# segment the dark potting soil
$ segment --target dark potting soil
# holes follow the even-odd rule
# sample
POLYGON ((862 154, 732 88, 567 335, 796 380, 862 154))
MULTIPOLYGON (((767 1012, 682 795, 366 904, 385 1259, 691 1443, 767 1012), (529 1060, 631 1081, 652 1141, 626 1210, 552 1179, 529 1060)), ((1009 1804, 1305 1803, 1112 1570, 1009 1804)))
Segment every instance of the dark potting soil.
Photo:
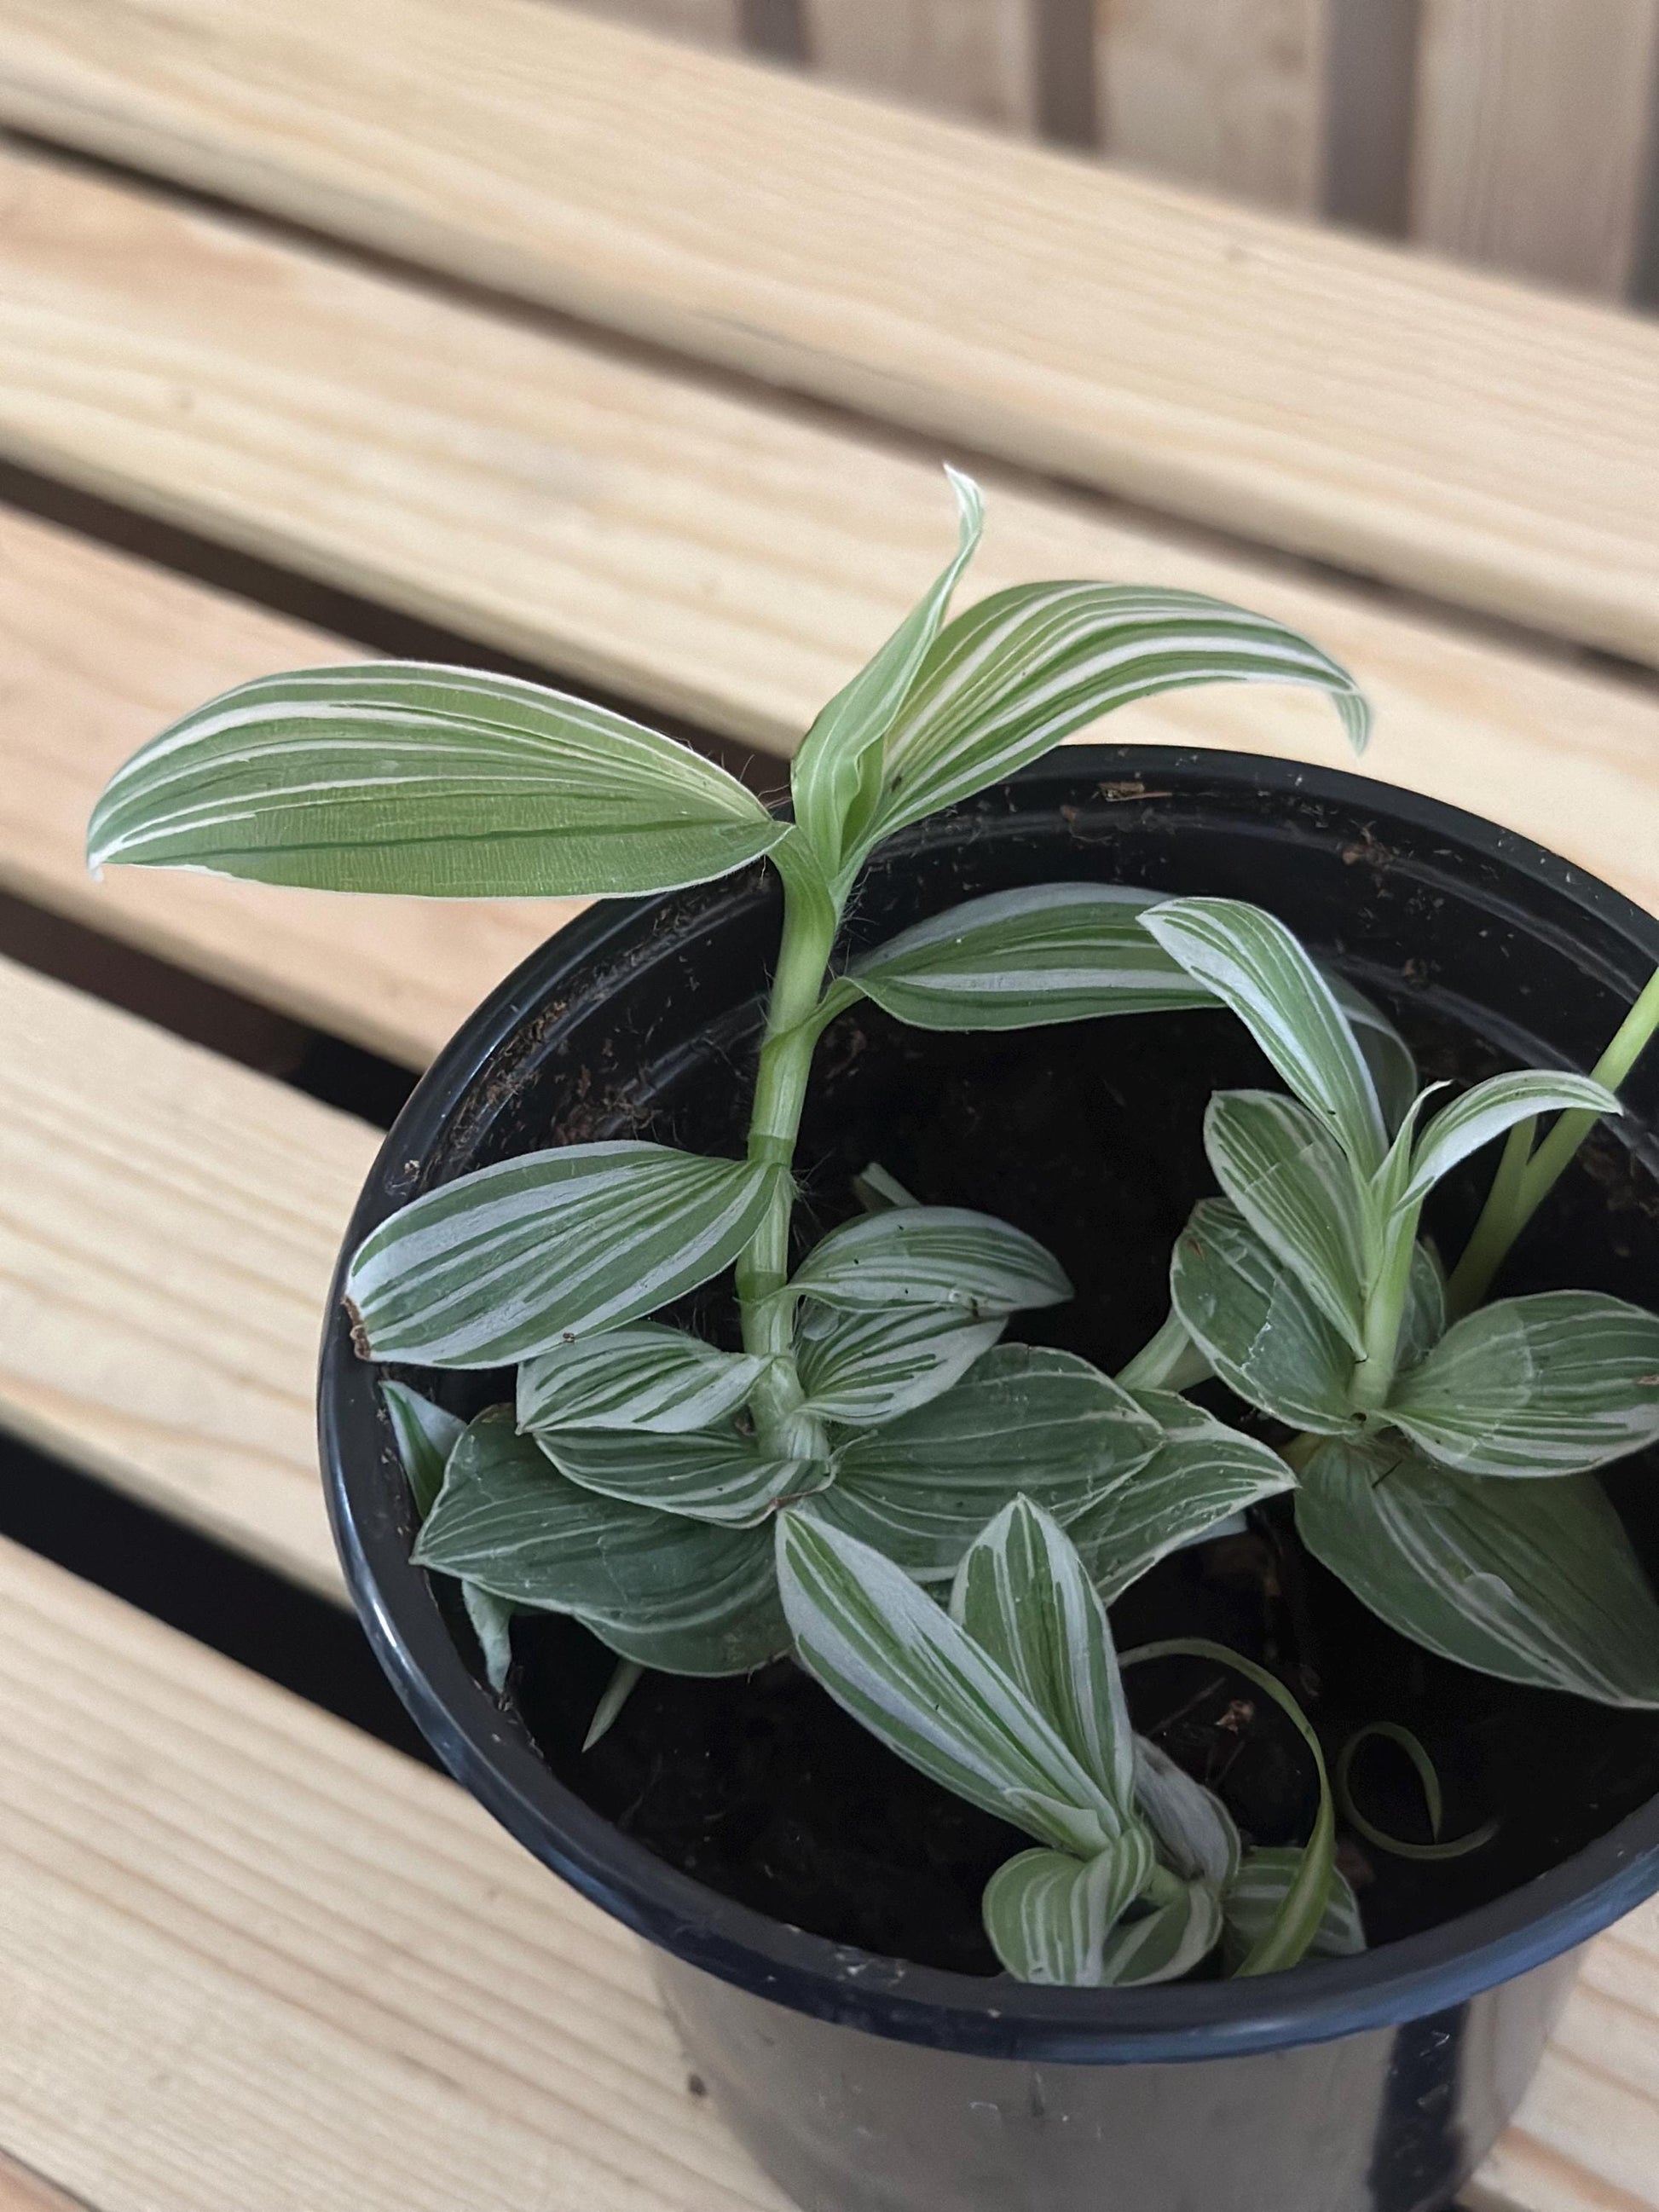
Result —
MULTIPOLYGON (((931 1036, 859 1009, 826 1036, 803 1139, 803 1233, 808 1239, 854 1211, 849 1177, 873 1158, 926 1202, 971 1206, 1018 1224, 1057 1253, 1077 1288, 1070 1304, 1018 1319, 1011 1334, 1073 1349, 1115 1370, 1165 1316, 1169 1250, 1194 1201, 1213 1188, 1201 1152, 1201 1114, 1214 1088, 1279 1084, 1235 1023, 1220 1015, 1162 1015, 988 1037, 931 1036)), ((545 1617, 520 1621, 511 1696, 559 1776, 624 1831, 714 1889, 809 1931, 872 1951, 975 1973, 997 1971, 980 1923, 980 1893, 994 1867, 1030 1839, 933 1785, 887 1752, 787 1662, 742 1681, 646 1677, 604 1741, 584 1755, 580 1745, 612 1659, 574 1624, 545 1617)), ((1302 1551, 1282 1500, 1254 1515, 1251 1533, 1180 1553, 1143 1579, 1113 1611, 1120 1650, 1165 1637, 1207 1636, 1265 1662, 1296 1690, 1318 1728, 1328 1759, 1367 1722, 1403 1723, 1429 1749, 1444 1784, 1446 1837, 1499 1820, 1494 1839, 1465 1857, 1427 1864, 1383 1852, 1345 1831, 1340 1849, 1374 1944, 1428 1928, 1514 1888, 1563 1860, 1659 1791, 1659 1715, 1624 1713, 1492 1680, 1427 1655, 1388 1630, 1302 1551)), ((1207 1662, 1171 1658, 1134 1668, 1127 1678, 1136 1723, 1224 1797, 1249 1842, 1301 1840, 1316 1801, 1310 1764, 1285 1717, 1242 1679, 1207 1662)), ((1659 1189, 1610 1135, 1599 1134, 1522 1244, 1499 1292, 1589 1285, 1650 1304, 1659 1279, 1659 1189)), ((628 1132, 713 1151, 738 1151, 733 1118, 747 1092, 741 1040, 711 1040, 730 1080, 689 1068, 628 1132)), ((1420 1791, 1401 1753, 1374 1741, 1356 1762, 1354 1787, 1370 1820, 1391 1834, 1428 1840, 1420 1791)), ((1650 1566, 1659 1564, 1659 1453, 1613 1469, 1608 1486, 1650 1566)), ((1474 1080, 1493 1067, 1466 1036, 1413 1018, 1409 1002, 1396 1009, 1427 1076, 1474 1080)), ((1442 1190, 1430 1228, 1454 1258, 1479 1204, 1487 1160, 1442 1190)), ((1212 1385, 1212 1406, 1268 1437, 1279 1432, 1212 1385)))

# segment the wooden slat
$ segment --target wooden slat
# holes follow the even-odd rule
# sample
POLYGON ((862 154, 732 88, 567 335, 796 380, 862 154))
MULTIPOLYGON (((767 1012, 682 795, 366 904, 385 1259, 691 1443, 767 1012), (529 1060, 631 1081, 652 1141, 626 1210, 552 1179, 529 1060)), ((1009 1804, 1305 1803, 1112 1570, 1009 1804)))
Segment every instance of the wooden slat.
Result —
POLYGON ((713 46, 730 46, 738 42, 741 28, 739 0, 564 0, 564 3, 607 20, 623 21, 672 37, 693 40, 713 46))
POLYGON ((233 684, 272 670, 362 657, 362 650, 34 520, 0 507, 0 886, 149 950, 413 1066, 423 1066, 495 982, 577 908, 571 902, 435 902, 369 897, 343 900, 196 877, 117 869, 95 884, 84 867, 84 830, 90 805, 105 778, 143 741, 183 712, 233 684))
MULTIPOLYGON (((523 0, 400 0, 397 38, 386 39, 380 0, 9 0, 0 23, 0 116, 630 331, 1210 522, 1618 649, 1659 659, 1659 329, 1155 185, 523 0)), ((480 425, 447 464, 454 483, 517 458, 520 538, 546 525, 547 507, 601 485, 578 472, 545 473, 562 398, 479 401, 464 377, 445 414, 508 407, 514 427, 480 425)), ((304 334, 278 319, 300 310, 270 274, 256 328, 289 357, 304 334)), ((165 406, 167 343, 161 338, 137 403, 154 407, 174 449, 191 427, 165 406)), ((419 362, 391 384, 380 435, 415 432, 419 362)), ((345 482, 396 505, 392 471, 356 459, 345 482)), ((314 387, 312 430, 329 453, 343 402, 314 387)), ((108 400, 95 389, 63 398, 89 428, 108 400)), ((703 536, 721 529, 718 483, 704 486, 703 536)), ((155 309, 121 302, 139 349, 155 309)), ((248 267, 222 249, 219 283, 248 267)), ((372 387, 387 337, 361 364, 372 387)))
POLYGON ((1287 210, 1313 214, 1320 204, 1323 174, 1326 0, 1097 0, 1101 142, 1109 155, 1170 177, 1287 210))
POLYGON ((1426 0, 1417 109, 1413 234, 1450 253, 1617 299, 1625 296, 1638 248, 1659 78, 1659 0, 1426 0))
POLYGON ((84 2212, 84 2208, 9 2160, 0 2156, 0 2212, 84 2212))
POLYGON ((1030 133, 1037 121, 1036 0, 806 0, 805 18, 808 50, 814 67, 828 79, 996 127, 1030 133))

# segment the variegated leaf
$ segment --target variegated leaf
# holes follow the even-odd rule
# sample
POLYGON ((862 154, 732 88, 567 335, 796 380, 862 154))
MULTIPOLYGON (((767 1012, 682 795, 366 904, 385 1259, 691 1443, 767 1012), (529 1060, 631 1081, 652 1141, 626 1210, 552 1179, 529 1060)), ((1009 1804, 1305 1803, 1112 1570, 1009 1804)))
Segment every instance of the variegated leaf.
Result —
POLYGON ((729 1423, 708 1431, 666 1434, 617 1429, 549 1429, 535 1432, 537 1443, 562 1474, 591 1491, 665 1512, 739 1528, 753 1527, 768 1517, 781 1498, 810 1495, 830 1480, 829 1463, 763 1456, 755 1443, 729 1423))
POLYGON ((1465 1158, 1516 1125, 1541 1113, 1578 1109, 1616 1116, 1624 1110, 1614 1094, 1590 1079, 1571 1073, 1523 1072, 1497 1076, 1478 1084, 1438 1112, 1417 1139, 1408 1176, 1396 1202, 1401 1206, 1420 1203, 1437 1183, 1465 1158))
POLYGON ((1012 1822, 1057 1849, 1091 1857, 1115 1838, 1124 1826, 1111 1802, 1013 1680, 900 1569, 875 1550, 794 1509, 776 1516, 779 1588, 800 1663, 842 1706, 897 1755, 969 1802, 1012 1822))
POLYGON ((982 1895, 982 1917, 988 1937, 1003 1967, 1020 1981, 1037 1985, 1091 1987, 1101 1985, 1103 1948, 1112 1929, 1149 1880, 1154 1863, 1152 1844, 1144 1830, 1134 1826, 1088 1861, 1050 1848, 1027 1850, 1009 1860, 993 1875, 982 1895))
POLYGON ((830 1231, 805 1259, 794 1275, 791 1290, 825 1305, 850 1310, 909 1305, 960 1308, 980 1320, 1052 1304, 1071 1297, 1073 1286, 1051 1255, 1033 1237, 993 1217, 962 1208, 908 1206, 854 1219, 830 1231))
POLYGON ((1142 924, 1170 956, 1236 1012, 1294 1094, 1335 1135, 1358 1171, 1370 1176, 1381 1163, 1387 1143, 1377 1095, 1366 1061, 1328 982, 1290 930, 1264 909, 1236 900, 1197 897, 1170 901, 1147 911, 1142 924))
POLYGON ((1136 1737, 1135 1792, 1138 1808, 1152 1828, 1165 1860, 1183 1880, 1224 1886, 1233 1880, 1241 1862, 1242 1844, 1236 1825, 1219 1796, 1187 1775, 1174 1759, 1147 1737, 1136 1737))
POLYGON ((970 1545, 957 1572, 951 1597, 951 1617, 1015 1680, 1126 1819, 1133 1808, 1134 1747, 1106 1613, 1073 1547, 1056 1522, 1022 1494, 1004 1509, 970 1545))
POLYGON ((558 1474, 532 1438, 517 1433, 511 1408, 503 1406, 476 1419, 451 1455, 443 1489, 413 1553, 417 1565, 461 1577, 519 1606, 577 1615, 623 1656, 680 1673, 715 1675, 746 1672, 786 1649, 788 1640, 776 1597, 770 1531, 720 1527, 620 1502, 578 1486, 558 1474))
POLYGON ((722 1352, 686 1332, 653 1323, 643 1322, 563 1343, 521 1364, 517 1378, 517 1419, 521 1430, 534 1431, 570 1427, 630 1429, 669 1435, 710 1428, 740 1411, 767 1363, 760 1357, 722 1352))
POLYGON ((847 1310, 808 1308, 808 1317, 823 1316, 822 1325, 808 1325, 798 1343, 799 1371, 809 1401, 803 1411, 823 1420, 855 1426, 879 1425, 921 1407, 952 1387, 1001 1336, 1006 1318, 979 1319, 960 1307, 910 1306, 847 1310))
POLYGON ((1613 1706, 1659 1706, 1659 1604, 1617 1516, 1592 1474, 1536 1483, 1494 1483, 1435 1466, 1401 1438, 1325 1443, 1304 1468, 1297 1499, 1297 1528, 1307 1547, 1369 1607, 1403 1635, 1445 1657, 1500 1678, 1569 1692, 1613 1706))
POLYGON ((1393 1023, 1376 1003, 1335 970, 1327 967, 1321 969, 1350 1026, 1373 1079, 1386 1128, 1390 1133, 1400 1127, 1419 1088, 1418 1071, 1411 1048, 1393 1023))
POLYGON ((936 640, 885 741, 883 792, 870 834, 871 842, 1003 779, 1118 706, 1171 690, 1225 681, 1266 681, 1316 686, 1330 694, 1352 740, 1363 744, 1369 712, 1351 677, 1308 641, 1271 620, 1199 595, 1157 588, 1061 581, 1018 586, 994 593, 951 622, 936 640))
POLYGON ((1594 1468, 1641 1449, 1659 1437, 1659 1316, 1599 1292, 1561 1291, 1496 1302, 1458 1322, 1425 1358, 1398 1378, 1385 1413, 1431 1456, 1468 1473, 1489 1476, 1548 1477, 1594 1468))
MULTIPOLYGON (((1233 1973, 1267 1935, 1294 1887, 1304 1857, 1299 1846, 1257 1848, 1244 1856, 1234 1880, 1223 1890, 1224 1964, 1233 1973)), ((1317 1928, 1304 1955, 1310 1960, 1358 1955, 1367 1948, 1358 1904, 1350 1883, 1338 1868, 1332 1869, 1330 1893, 1317 1928)))
POLYGON ((1446 1280, 1436 1255, 1428 1244, 1419 1240, 1414 1246, 1397 1351, 1398 1372, 1419 1363, 1440 1340, 1447 1330, 1446 1280))
POLYGON ((1246 1401, 1296 1426, 1322 1433, 1340 1434, 1354 1425, 1348 1400, 1353 1355, 1289 1268, 1267 1247, 1229 1201, 1208 1200, 1200 1202, 1176 1244, 1170 1275, 1172 1304, 1180 1321, 1222 1379, 1246 1401))
MULTIPOLYGON (((424 1520, 440 1493, 450 1454, 465 1431, 466 1423, 399 1382, 386 1381, 380 1385, 400 1456, 419 1517, 424 1520)), ((511 1661, 510 1626, 514 1607, 474 1583, 462 1583, 463 1602, 477 1639, 490 1686, 499 1694, 503 1690, 511 1661)))
POLYGON ((1066 1352, 1004 1344, 984 1354, 956 1387, 915 1412, 854 1437, 837 1455, 836 1482, 812 1504, 814 1515, 876 1546, 921 1580, 953 1574, 969 1542, 1015 1495, 1024 1492, 1064 1524, 1143 1467, 1162 1441, 1158 1425, 1128 1394, 1088 1363, 1066 1352))
POLYGON ((461 1584, 463 1603, 480 1648, 489 1686, 499 1696, 504 1689, 512 1662, 511 1624, 516 1607, 471 1580, 461 1584))
POLYGON ((88 863, 171 866, 337 890, 448 896, 619 895, 665 890, 720 877, 771 849, 787 832, 743 786, 706 757, 603 708, 526 681, 475 670, 392 661, 272 675, 234 689, 172 726, 115 773, 95 807, 88 833, 88 863))
POLYGON ((1111 1605, 1157 1561, 1251 1505, 1296 1486, 1292 1472, 1277 1453, 1175 1394, 1138 1389, 1135 1401, 1159 1424, 1163 1439, 1151 1460, 1122 1485, 1066 1523, 1067 1532, 1104 1604, 1111 1605))
POLYGON ((1194 1970, 1213 1951, 1223 1933, 1223 1917, 1218 1895, 1212 1883, 1202 1881, 1186 1883, 1181 1896, 1133 1920, 1121 1922, 1102 1948, 1100 1981, 1107 1986, 1136 1986, 1175 1980, 1194 1970))
POLYGON ((529 1152, 459 1177, 415 1200, 368 1235, 351 1261, 345 1287, 359 1336, 374 1358, 438 1367, 487 1368, 536 1355, 568 1336, 587 1335, 634 1320, 692 1289, 732 1262, 750 1238, 769 1200, 776 1170, 754 1163, 708 1158, 638 1141, 612 1141, 529 1152))
POLYGON ((1362 1188, 1345 1152, 1326 1125, 1296 1101, 1276 1093, 1245 1090, 1213 1095, 1204 1119, 1206 1156, 1224 1193, 1279 1259, 1292 1270, 1314 1304, 1345 1338, 1357 1357, 1364 1352, 1364 1246, 1362 1188))

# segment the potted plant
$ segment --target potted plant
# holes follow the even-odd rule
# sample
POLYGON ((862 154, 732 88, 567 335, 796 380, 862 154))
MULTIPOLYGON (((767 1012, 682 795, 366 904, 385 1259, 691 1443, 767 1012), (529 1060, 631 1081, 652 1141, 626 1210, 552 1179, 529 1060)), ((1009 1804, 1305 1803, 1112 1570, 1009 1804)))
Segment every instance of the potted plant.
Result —
POLYGON ((763 2160, 807 2207, 1424 2208, 1447 2203, 1519 2099, 1580 1941, 1659 1884, 1659 1613, 1642 1559, 1659 1557, 1639 1464, 1611 1500, 1599 1470, 1659 1436, 1659 1324, 1629 1294, 1652 1282, 1655 1211, 1642 1158, 1604 1133, 1659 1010, 1653 926, 1601 888, 1486 825, 1353 779, 1220 757, 1054 746, 1124 700, 1204 680, 1317 684, 1362 742, 1366 709, 1345 672, 1276 623, 1188 595, 1077 583, 1022 586, 945 619, 981 523, 976 491, 960 477, 957 556, 801 744, 786 820, 703 759, 615 714, 507 678, 392 664, 266 678, 188 716, 117 775, 94 817, 90 857, 337 889, 607 897, 505 984, 430 1071, 387 1143, 349 1235, 324 1355, 323 1450, 347 1576, 385 1663, 445 1760, 532 1850, 656 1944, 659 1978, 702 2072, 763 2160))

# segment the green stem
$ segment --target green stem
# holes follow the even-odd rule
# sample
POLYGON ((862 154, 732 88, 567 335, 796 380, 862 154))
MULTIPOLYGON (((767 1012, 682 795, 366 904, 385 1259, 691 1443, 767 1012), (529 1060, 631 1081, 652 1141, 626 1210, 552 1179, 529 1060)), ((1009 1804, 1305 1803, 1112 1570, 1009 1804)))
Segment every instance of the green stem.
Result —
POLYGON ((1449 1318, 1458 1320, 1481 1303, 1513 1239, 1512 1224, 1522 1190, 1522 1178, 1536 1134, 1536 1117, 1529 1117, 1510 1130, 1488 1196, 1466 1248, 1447 1284, 1447 1307, 1449 1318))
POLYGON ((1386 1404, 1395 1374, 1401 1328, 1408 1293, 1420 1206, 1413 1206, 1391 1223, 1381 1266, 1366 1292, 1364 1312, 1364 1355, 1354 1369, 1352 1401, 1360 1410, 1373 1411, 1386 1404))

